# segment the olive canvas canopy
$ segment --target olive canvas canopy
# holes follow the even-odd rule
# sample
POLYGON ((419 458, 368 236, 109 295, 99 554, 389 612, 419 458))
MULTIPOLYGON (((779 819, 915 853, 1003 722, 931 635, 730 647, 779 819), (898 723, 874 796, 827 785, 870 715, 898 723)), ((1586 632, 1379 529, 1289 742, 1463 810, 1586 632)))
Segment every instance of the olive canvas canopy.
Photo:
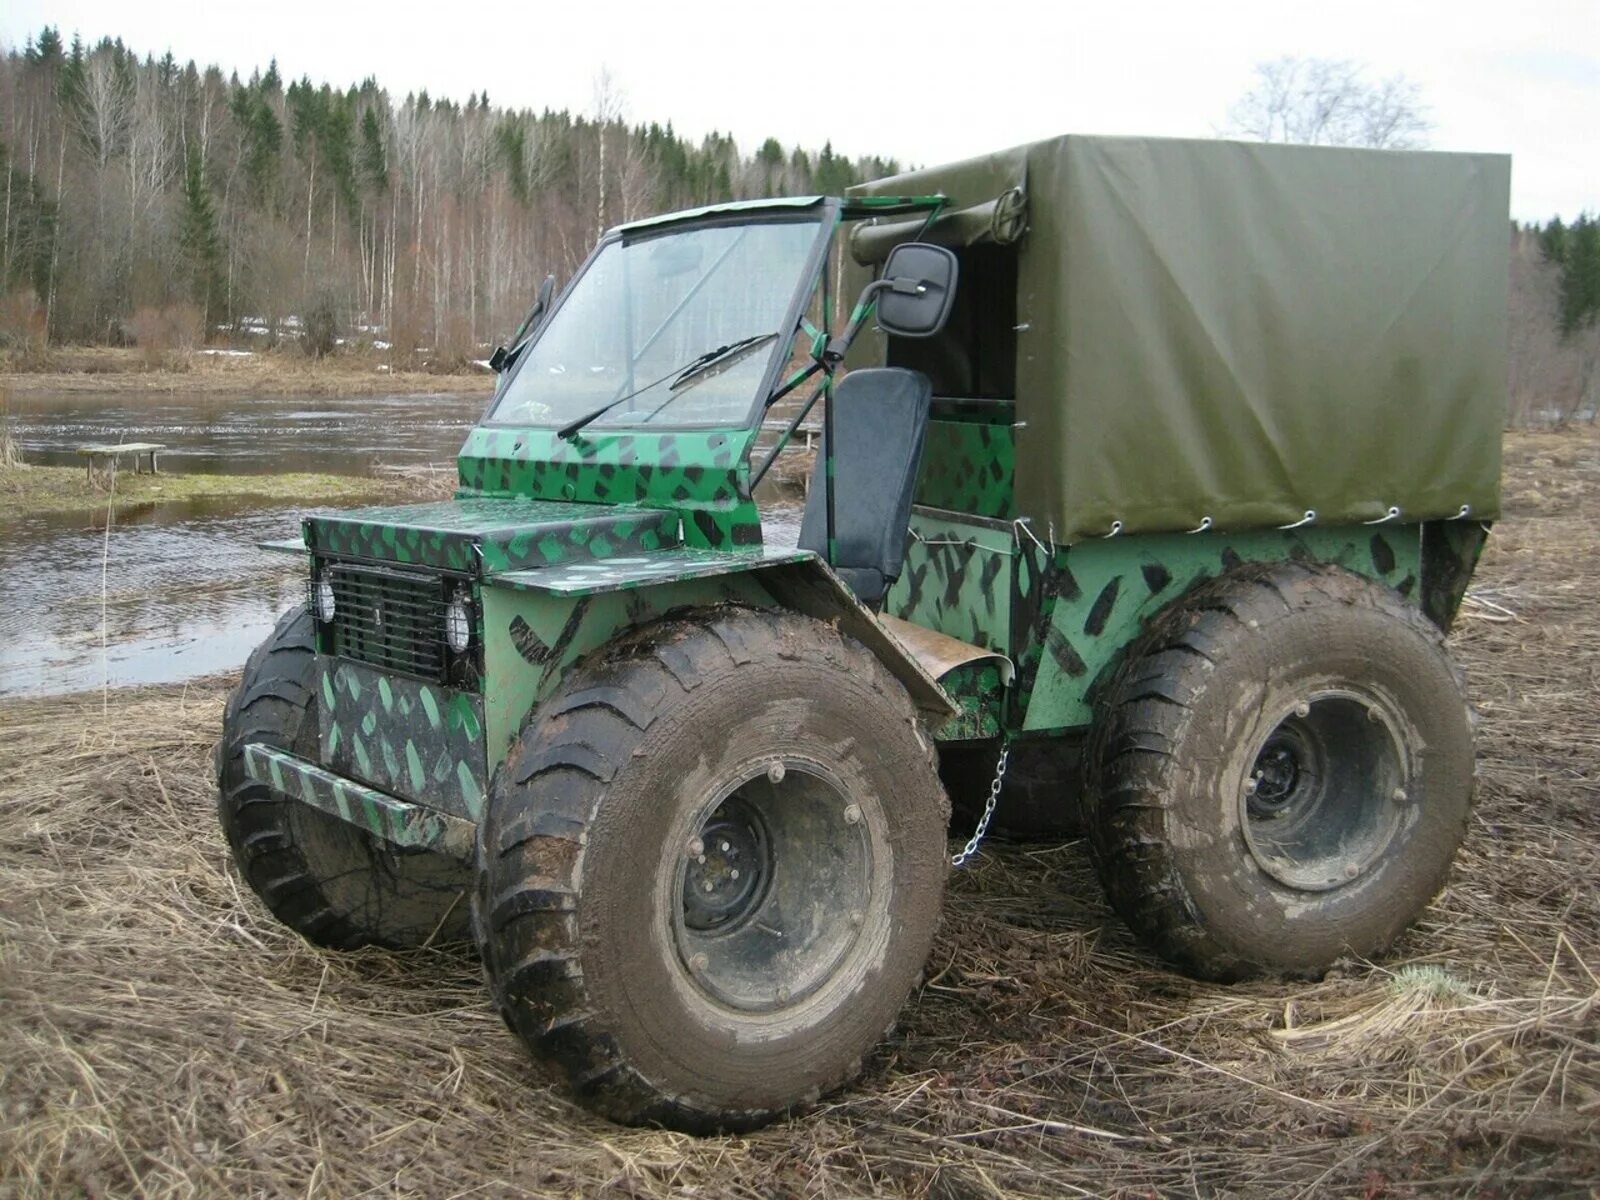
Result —
MULTIPOLYGON (((1509 158, 1497 155, 1353 150, 1212 141, 1068 136, 864 184, 859 194, 945 194, 950 205, 923 236, 952 245, 1017 242, 1016 509, 1067 542, 1105 533, 1194 529, 1206 518, 1219 530, 1286 525, 1314 510, 1318 523, 1372 521, 1398 507, 1404 520, 1497 515, 1506 376, 1509 158)), ((875 263, 922 225, 902 220, 858 227, 850 245, 858 263, 875 263)))

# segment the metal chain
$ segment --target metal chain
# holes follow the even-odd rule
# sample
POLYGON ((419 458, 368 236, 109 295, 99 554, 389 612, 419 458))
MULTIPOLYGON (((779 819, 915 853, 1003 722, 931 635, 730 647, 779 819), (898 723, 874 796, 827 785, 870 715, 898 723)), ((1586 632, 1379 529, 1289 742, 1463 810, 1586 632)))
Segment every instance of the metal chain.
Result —
POLYGON ((974 832, 961 851, 951 857, 951 867, 961 868, 975 855, 987 832, 998 801, 1007 767, 1009 751, 1009 740, 1005 739, 1002 743, 995 774, 984 809, 976 825, 974 832))

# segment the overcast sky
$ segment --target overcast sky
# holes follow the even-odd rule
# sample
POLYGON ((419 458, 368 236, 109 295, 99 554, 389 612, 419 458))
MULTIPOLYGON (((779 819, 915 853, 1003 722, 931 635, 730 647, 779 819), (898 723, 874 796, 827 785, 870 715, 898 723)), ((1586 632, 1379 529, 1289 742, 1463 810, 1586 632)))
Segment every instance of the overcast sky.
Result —
POLYGON ((459 100, 486 88, 493 102, 521 107, 591 109, 596 75, 605 66, 623 95, 625 116, 632 121, 671 121, 681 134, 730 130, 747 151, 768 136, 818 149, 826 138, 849 155, 875 153, 923 166, 1062 132, 1212 136, 1262 60, 1288 55, 1360 59, 1378 76, 1402 72, 1423 88, 1436 149, 1507 152, 1513 155, 1513 215, 1524 221, 1600 210, 1600 0, 1452 0, 1272 0, 1031 4, 1014 1, 802 4, 595 0, 430 3, 275 0, 271 4, 88 0, 6 0, 0 15, 0 40, 15 47, 48 22, 91 39, 118 35, 133 48, 248 72, 276 56, 283 74, 344 86, 371 74, 398 96, 416 88, 459 100))

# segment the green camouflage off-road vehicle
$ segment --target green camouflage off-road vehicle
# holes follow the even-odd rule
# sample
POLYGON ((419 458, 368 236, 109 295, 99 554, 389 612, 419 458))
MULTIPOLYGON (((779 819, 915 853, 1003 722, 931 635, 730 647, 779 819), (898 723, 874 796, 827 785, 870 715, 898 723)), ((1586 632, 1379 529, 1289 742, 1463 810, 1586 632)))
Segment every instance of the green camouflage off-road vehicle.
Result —
POLYGON ((1161 955, 1200 976, 1317 975, 1339 956, 1375 953, 1407 927, 1441 886, 1466 824, 1474 774, 1470 720, 1444 640, 1498 506, 1509 162, 1494 157, 1069 137, 867 185, 852 195, 732 203, 613 229, 557 299, 550 286, 507 350, 493 403, 462 449, 453 501, 308 518, 292 549, 308 559, 308 594, 247 663, 218 748, 221 820, 242 874, 279 919, 335 948, 475 937, 497 1007, 532 1053, 563 1065, 581 1101, 616 1119, 698 1129, 751 1127, 849 1081, 895 1019, 929 954, 950 864, 948 784, 981 815, 1045 829, 1077 814, 1114 907, 1161 955), (796 546, 767 540, 753 488, 814 411, 825 428, 796 546), (847 321, 834 321, 839 296, 860 297, 847 321))

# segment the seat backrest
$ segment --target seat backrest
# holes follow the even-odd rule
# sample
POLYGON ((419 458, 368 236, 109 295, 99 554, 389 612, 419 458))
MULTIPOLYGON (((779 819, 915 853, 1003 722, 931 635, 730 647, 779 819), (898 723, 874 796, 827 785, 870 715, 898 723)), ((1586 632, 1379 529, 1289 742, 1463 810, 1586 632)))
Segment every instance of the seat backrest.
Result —
MULTIPOLYGON (((902 568, 908 531, 909 515, 925 439, 932 387, 922 373, 898 368, 851 370, 833 391, 831 424, 836 442, 834 454, 836 572, 866 605, 877 607, 902 568)), ((826 494, 823 477, 825 456, 818 454, 797 545, 826 557, 826 494)))

